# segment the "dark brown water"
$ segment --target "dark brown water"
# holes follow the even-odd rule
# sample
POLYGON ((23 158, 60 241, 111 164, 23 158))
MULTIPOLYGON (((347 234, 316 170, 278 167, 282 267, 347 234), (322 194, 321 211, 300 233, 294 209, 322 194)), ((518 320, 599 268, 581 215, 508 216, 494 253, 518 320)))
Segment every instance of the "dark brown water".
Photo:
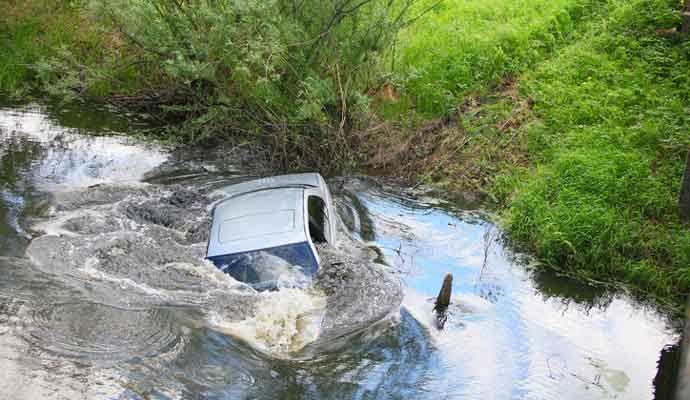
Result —
MULTIPOLYGON (((0 399, 449 399, 641 399, 662 398, 675 372, 673 345, 678 342, 678 330, 657 308, 547 272, 533 271, 522 257, 503 246, 497 228, 481 213, 400 188, 384 186, 364 177, 330 179, 341 219, 342 252, 377 258, 381 270, 403 283, 404 300, 392 315, 353 334, 323 333, 317 325, 327 307, 321 295, 305 290, 257 296, 203 262, 203 227, 214 188, 260 173, 258 169, 229 154, 184 160, 160 147, 117 136, 140 128, 133 120, 107 111, 20 106, 0 108, 0 399), (454 274, 452 303, 445 330, 437 331, 432 316, 433 300, 447 271, 454 274), (143 208, 171 211, 157 223, 146 223, 131 212, 143 208), (199 194, 181 208, 174 205, 181 193, 199 194)), ((352 280, 352 301, 337 307, 382 307, 395 289, 380 283, 381 291, 359 290, 362 281, 352 280)))

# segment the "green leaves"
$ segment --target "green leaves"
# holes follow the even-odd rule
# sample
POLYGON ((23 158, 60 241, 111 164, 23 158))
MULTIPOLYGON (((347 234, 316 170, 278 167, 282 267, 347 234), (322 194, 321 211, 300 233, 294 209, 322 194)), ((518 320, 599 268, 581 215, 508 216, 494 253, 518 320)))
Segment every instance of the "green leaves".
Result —
POLYGON ((420 19, 417 23, 401 33, 400 66, 406 83, 405 88, 415 100, 417 110, 430 116, 447 114, 470 93, 484 90, 511 75, 519 74, 547 56, 558 45, 563 43, 574 34, 576 25, 586 16, 592 14, 591 7, 598 2, 587 0, 525 0, 517 1, 489 0, 447 0, 442 7, 420 19))
MULTIPOLYGON (((139 57, 151 60, 157 65, 169 92, 185 93, 189 102, 203 105, 210 110, 221 102, 229 113, 226 118, 234 122, 233 126, 262 127, 267 131, 291 131, 291 136, 303 129, 312 137, 314 130, 330 131, 346 129, 368 112, 368 100, 364 93, 378 77, 379 52, 386 50, 405 21, 406 11, 418 0, 309 0, 297 2, 282 0, 243 2, 224 0, 92 0, 98 15, 122 32, 129 45, 141 52, 139 57)), ((210 112, 196 107, 195 113, 210 112)), ((211 129, 213 124, 205 124, 205 129, 211 129)))

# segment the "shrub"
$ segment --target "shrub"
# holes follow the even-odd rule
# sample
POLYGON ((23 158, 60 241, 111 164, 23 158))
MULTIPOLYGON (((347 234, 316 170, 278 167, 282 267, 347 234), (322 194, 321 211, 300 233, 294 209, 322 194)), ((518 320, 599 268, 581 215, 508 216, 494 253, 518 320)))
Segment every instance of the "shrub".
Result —
POLYGON ((289 147, 309 136, 318 136, 325 131, 339 133, 339 137, 356 123, 358 116, 368 110, 368 98, 363 94, 376 77, 378 54, 387 47, 405 21, 405 14, 416 0, 309 0, 297 2, 282 0, 247 2, 204 0, 94 0, 98 15, 112 23, 117 31, 141 52, 142 62, 159 65, 170 90, 184 94, 184 104, 172 110, 187 112, 192 118, 191 128, 202 127, 206 135, 214 133, 214 126, 259 134, 281 132, 277 139, 289 147))

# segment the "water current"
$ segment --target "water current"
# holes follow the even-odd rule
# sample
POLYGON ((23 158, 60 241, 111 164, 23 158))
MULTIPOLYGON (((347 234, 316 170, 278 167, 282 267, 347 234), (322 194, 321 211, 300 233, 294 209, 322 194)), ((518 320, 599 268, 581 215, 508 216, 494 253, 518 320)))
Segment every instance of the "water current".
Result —
POLYGON ((232 148, 179 152, 131 138, 145 126, 138 118, 107 110, 23 105, 0 107, 0 399, 560 399, 663 399, 673 382, 679 327, 659 307, 530 266, 530 258, 510 249, 487 211, 437 199, 426 190, 391 186, 364 176, 328 177, 339 217, 339 247, 323 250, 324 264, 310 285, 260 293, 222 273, 204 259, 211 210, 223 186, 271 172, 232 148), (452 300, 444 330, 437 330, 433 314, 434 298, 446 273, 454 274, 452 300))

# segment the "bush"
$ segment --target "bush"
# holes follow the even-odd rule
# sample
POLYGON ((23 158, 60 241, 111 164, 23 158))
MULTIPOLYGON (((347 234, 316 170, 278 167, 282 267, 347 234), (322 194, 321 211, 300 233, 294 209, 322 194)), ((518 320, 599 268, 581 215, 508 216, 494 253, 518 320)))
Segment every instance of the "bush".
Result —
POLYGON ((389 46, 397 31, 405 22, 405 14, 416 0, 309 0, 297 2, 282 0, 247 2, 205 0, 96 0, 94 4, 99 15, 109 21, 141 54, 142 62, 159 66, 170 91, 183 93, 186 101, 172 110, 187 112, 192 118, 191 128, 202 127, 206 135, 217 133, 215 127, 259 134, 280 132, 278 139, 283 145, 294 145, 305 137, 318 136, 325 131, 343 133, 356 124, 359 116, 368 110, 368 98, 363 95, 377 75, 378 54, 389 46))

